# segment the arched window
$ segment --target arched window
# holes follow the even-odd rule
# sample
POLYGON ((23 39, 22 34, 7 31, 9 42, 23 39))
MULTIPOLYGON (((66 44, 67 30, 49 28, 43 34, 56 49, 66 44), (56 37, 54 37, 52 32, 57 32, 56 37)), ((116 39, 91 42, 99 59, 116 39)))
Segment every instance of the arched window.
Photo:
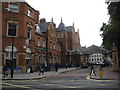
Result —
POLYGON ((14 45, 13 48, 13 60, 12 57, 12 46, 7 46, 5 49, 6 54, 5 57, 5 62, 8 68, 10 68, 12 64, 12 67, 16 67, 17 61, 17 49, 14 45))

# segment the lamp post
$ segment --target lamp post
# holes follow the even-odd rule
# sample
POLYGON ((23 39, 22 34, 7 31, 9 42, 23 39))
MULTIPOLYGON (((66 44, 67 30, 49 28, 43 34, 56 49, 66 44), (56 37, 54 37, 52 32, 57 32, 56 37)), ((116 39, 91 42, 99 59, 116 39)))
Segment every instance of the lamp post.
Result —
POLYGON ((46 32, 46 57, 47 67, 48 72, 49 70, 49 66, 48 53, 48 29, 46 32))
MULTIPOLYGON (((11 37, 12 35, 11 39, 12 37, 12 48, 11 61, 11 78, 13 78, 13 70, 14 72, 13 67, 13 59, 14 47, 14 38, 15 30, 14 17, 13 18, 12 17, 13 21, 12 25, 13 23, 12 28, 12 32, 11 37)), ((5 10, 12 13, 9 8, 5 8, 5 10)))
POLYGON ((72 54, 72 50, 68 50, 69 54, 69 58, 70 64, 71 66, 72 60, 71 56, 72 54))

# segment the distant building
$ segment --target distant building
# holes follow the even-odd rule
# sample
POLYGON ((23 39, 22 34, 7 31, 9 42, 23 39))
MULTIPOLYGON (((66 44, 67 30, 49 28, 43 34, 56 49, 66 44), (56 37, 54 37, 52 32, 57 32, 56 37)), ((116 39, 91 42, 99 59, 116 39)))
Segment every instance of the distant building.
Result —
POLYGON ((89 63, 97 64, 100 63, 104 63, 104 61, 103 56, 104 58, 103 54, 99 53, 93 53, 95 54, 91 54, 89 57, 89 63))
POLYGON ((107 52, 104 48, 94 45, 91 46, 86 48, 87 47, 82 48, 82 57, 81 55, 82 59, 82 62, 92 63, 95 64, 100 63, 104 63, 105 58, 104 60, 104 58, 107 52))

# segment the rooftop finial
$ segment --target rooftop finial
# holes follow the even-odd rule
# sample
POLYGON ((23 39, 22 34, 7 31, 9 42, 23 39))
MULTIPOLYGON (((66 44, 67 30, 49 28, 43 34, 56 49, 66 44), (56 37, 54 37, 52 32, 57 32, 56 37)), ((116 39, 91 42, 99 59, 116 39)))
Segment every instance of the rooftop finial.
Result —
POLYGON ((73 21, 73 25, 74 27, 74 23, 73 21))
POLYGON ((62 16, 61 18, 61 23, 62 21, 62 16))
POLYGON ((51 18, 51 22, 53 22, 53 18, 51 18))
POLYGON ((79 32, 79 29, 77 29, 77 32, 79 32))

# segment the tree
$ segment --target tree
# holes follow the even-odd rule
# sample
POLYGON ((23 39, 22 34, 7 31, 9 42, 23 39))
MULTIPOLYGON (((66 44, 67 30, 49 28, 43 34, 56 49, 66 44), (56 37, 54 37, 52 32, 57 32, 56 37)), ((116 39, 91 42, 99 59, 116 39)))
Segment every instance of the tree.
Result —
POLYGON ((120 2, 110 2, 106 3, 108 4, 108 13, 110 16, 108 23, 108 24, 103 23, 102 28, 101 26, 100 31, 102 31, 102 34, 101 35, 103 39, 102 47, 103 45, 103 47, 109 49, 107 50, 111 50, 112 45, 115 44, 116 48, 117 46, 118 52, 118 58, 120 61, 120 2))

